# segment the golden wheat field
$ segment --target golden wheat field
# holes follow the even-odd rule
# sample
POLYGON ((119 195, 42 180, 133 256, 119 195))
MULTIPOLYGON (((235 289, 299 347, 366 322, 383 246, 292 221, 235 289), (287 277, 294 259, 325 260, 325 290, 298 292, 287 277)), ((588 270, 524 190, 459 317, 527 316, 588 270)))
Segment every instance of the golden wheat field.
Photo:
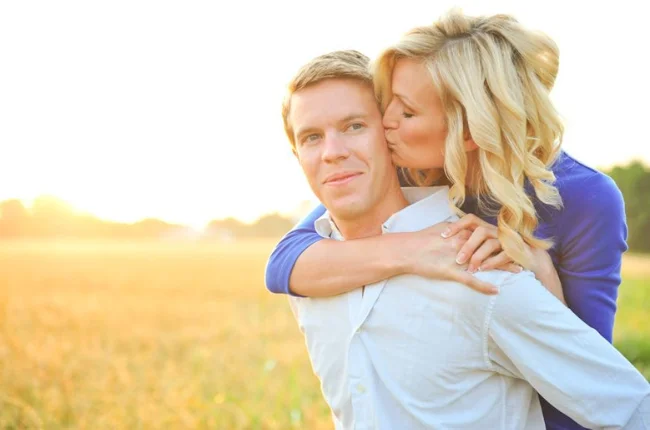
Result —
MULTIPOLYGON (((271 295, 264 287, 263 278, 266 259, 275 243, 271 240, 230 244, 153 244, 0 242, 0 429, 327 429, 332 428, 329 414, 310 366, 303 341, 284 297, 271 295)), ((649 257, 630 256, 626 261, 616 329, 616 344, 646 375, 650 377, 650 267, 649 257)))

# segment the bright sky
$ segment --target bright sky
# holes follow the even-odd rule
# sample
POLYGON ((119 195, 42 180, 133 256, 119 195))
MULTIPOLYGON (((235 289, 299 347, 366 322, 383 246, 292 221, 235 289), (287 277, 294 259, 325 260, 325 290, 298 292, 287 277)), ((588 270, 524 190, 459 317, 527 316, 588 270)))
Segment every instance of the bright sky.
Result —
POLYGON ((111 220, 130 221, 151 217, 199 226, 212 219, 233 216, 250 222, 266 212, 293 212, 303 201, 315 201, 290 150, 282 129, 280 105, 285 85, 297 68, 312 57, 334 49, 355 48, 372 57, 412 26, 430 23, 451 6, 460 6, 468 13, 512 13, 525 24, 550 33, 561 49, 561 67, 553 98, 567 122, 565 149, 587 164, 603 168, 639 157, 650 163, 650 140, 647 133, 650 93, 647 24, 648 3, 641 1, 486 1, 402 0, 390 2, 347 0, 249 2, 116 0, 108 2, 82 1, 0 2, 0 200, 18 197, 28 202, 40 193, 58 196, 80 209, 111 220))

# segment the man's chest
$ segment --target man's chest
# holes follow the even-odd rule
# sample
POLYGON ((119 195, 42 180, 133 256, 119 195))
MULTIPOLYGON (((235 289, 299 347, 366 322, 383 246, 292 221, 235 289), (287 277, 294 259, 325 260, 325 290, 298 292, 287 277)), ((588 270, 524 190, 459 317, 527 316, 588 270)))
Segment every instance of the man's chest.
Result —
POLYGON ((383 384, 390 391, 401 391, 427 402, 435 401, 433 397, 466 390, 472 379, 467 376, 483 367, 482 344, 477 328, 468 323, 463 306, 458 306, 457 300, 463 300, 468 288, 451 283, 436 285, 437 291, 428 282, 413 278, 400 280, 409 282, 390 282, 382 286, 373 285, 333 299, 307 299, 301 303, 300 324, 306 337, 311 361, 315 371, 323 383, 324 391, 332 396, 340 389, 350 390, 361 380, 364 386, 383 384))

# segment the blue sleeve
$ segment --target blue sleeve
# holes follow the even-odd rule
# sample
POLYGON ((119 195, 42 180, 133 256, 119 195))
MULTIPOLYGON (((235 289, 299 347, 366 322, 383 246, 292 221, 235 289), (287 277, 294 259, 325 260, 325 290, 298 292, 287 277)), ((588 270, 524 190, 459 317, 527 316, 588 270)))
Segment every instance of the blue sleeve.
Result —
POLYGON ((572 311, 587 324, 596 330, 611 343, 616 309, 616 303, 621 277, 622 256, 627 249, 627 229, 624 203, 622 194, 612 179, 602 174, 598 173, 584 182, 582 187, 565 198, 565 209, 560 221, 560 253, 557 267, 567 304, 572 311))
POLYGON ((289 288, 289 279, 294 266, 300 255, 310 246, 323 238, 315 231, 314 222, 325 213, 325 208, 321 205, 319 205, 280 240, 272 252, 266 266, 265 281, 267 289, 273 293, 300 296, 291 292, 289 288))
MULTIPOLYGON (((561 281, 567 305, 577 316, 611 343, 616 309, 616 301, 621 280, 622 255, 627 249, 627 229, 623 196, 612 179, 600 173, 596 173, 582 181, 563 195, 564 207, 557 219, 558 227, 556 240, 559 246, 558 260, 555 266, 561 281)), ((582 429, 582 427, 556 409, 540 396, 541 403, 548 430, 567 430, 582 429)))

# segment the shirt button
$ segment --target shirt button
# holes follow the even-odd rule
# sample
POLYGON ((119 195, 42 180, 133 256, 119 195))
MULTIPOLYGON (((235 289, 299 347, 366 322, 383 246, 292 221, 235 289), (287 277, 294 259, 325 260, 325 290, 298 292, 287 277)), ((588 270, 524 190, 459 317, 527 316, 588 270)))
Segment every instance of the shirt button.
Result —
POLYGON ((363 394, 367 391, 366 390, 365 386, 359 383, 356 387, 358 393, 363 394))

